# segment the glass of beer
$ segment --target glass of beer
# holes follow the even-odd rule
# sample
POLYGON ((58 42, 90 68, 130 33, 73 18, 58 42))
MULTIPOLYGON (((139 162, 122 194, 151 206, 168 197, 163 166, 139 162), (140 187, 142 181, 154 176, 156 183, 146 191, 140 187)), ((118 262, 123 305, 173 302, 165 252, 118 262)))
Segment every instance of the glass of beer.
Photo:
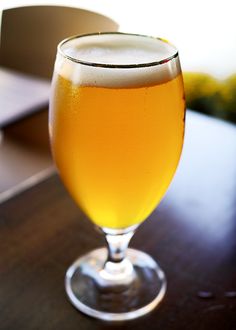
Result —
POLYGON ((71 302, 77 309, 95 318, 112 321, 134 319, 151 311, 162 299, 166 290, 166 279, 164 273, 155 261, 147 254, 128 247, 129 242, 138 226, 145 220, 156 207, 165 193, 172 179, 179 161, 183 144, 185 108, 183 84, 178 52, 173 45, 162 39, 140 35, 121 33, 102 33, 71 37, 61 42, 58 47, 52 84, 52 93, 50 103, 49 128, 53 156, 61 178, 72 197, 81 209, 101 231, 105 235, 107 247, 94 250, 76 260, 67 271, 65 281, 66 291, 71 302))

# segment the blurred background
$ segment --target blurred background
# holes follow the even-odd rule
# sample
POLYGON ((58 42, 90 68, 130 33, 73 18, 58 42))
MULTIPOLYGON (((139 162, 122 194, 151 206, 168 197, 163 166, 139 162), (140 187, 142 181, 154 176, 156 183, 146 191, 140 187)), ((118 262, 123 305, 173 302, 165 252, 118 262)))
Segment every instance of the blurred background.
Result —
POLYGON ((184 77, 187 106, 190 109, 231 122, 236 123, 236 61, 235 0, 200 0, 196 1, 188 0, 169 1, 151 0, 140 1, 132 0, 51 0, 47 1, 33 0, 0 0, 0 21, 1 25, 0 46, 0 124, 1 131, 0 166, 1 179, 0 184, 0 199, 8 198, 11 194, 8 190, 27 181, 28 186, 37 173, 41 178, 54 170, 52 163, 48 139, 47 122, 48 98, 57 42, 70 35, 98 31, 119 31, 146 34, 164 38, 175 44, 179 51, 184 77))
MULTIPOLYGON (((0 5, 3 9, 20 6, 41 5, 59 5, 79 8, 102 14, 117 22, 120 31, 148 34, 163 37, 174 43, 179 49, 185 82, 187 107, 211 115, 231 121, 236 122, 236 112, 235 108, 236 94, 236 38, 234 18, 235 0, 200 0, 196 1, 182 0, 177 1, 171 0, 167 1, 151 0, 142 1, 128 0, 53 0, 49 1, 31 0, 2 0, 0 5)), ((69 23, 64 20, 64 28, 69 23)))

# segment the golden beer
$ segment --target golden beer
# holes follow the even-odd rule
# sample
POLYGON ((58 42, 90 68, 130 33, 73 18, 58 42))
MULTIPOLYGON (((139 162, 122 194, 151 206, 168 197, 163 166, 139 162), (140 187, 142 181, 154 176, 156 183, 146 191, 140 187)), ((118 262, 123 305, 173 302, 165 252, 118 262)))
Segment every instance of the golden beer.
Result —
MULTIPOLYGON (((160 64, 161 76, 158 71, 152 73, 146 68, 140 68, 143 72, 142 79, 136 79, 137 69, 132 67, 124 69, 124 87, 122 83, 122 68, 102 68, 100 74, 107 75, 107 82, 99 84, 99 78, 93 75, 94 67, 89 67, 87 74, 79 72, 77 74, 85 77, 84 82, 77 78, 70 76, 71 68, 63 62, 55 71, 53 82, 53 94, 50 112, 50 126, 51 142, 54 158, 61 177, 69 192, 80 207, 94 223, 101 227, 118 228, 125 228, 141 222, 147 218, 157 205, 165 193, 175 172, 180 156, 183 142, 185 105, 182 78, 178 64, 170 68, 167 63, 160 64)), ((148 58, 149 48, 141 44, 148 58)))
POLYGON ((146 219, 157 205, 165 193, 177 167, 183 145, 185 109, 182 77, 177 49, 164 40, 145 36, 121 33, 103 33, 71 37, 59 43, 55 65, 50 103, 49 130, 54 160, 64 183, 76 202, 92 221, 99 226, 106 239, 107 247, 94 250, 78 258, 67 270, 65 281, 66 292, 72 304, 79 310, 90 316, 107 321, 121 321, 134 319, 148 313, 160 303, 166 291, 166 281, 165 274, 156 262, 147 254, 127 247, 139 223, 146 219))

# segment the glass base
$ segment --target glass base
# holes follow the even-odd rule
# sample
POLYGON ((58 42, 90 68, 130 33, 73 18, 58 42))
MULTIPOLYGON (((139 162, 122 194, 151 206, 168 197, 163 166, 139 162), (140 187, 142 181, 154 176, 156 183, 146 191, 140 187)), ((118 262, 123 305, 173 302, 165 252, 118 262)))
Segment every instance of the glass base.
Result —
POLYGON ((115 276, 107 276, 107 271, 103 269, 107 258, 107 248, 99 248, 83 256, 77 260, 71 265, 66 274, 65 283, 66 291, 71 302, 77 309, 90 316, 100 319, 110 321, 119 321, 133 319, 145 315, 155 308, 160 302, 164 296, 166 289, 166 281, 165 274, 150 256, 142 252, 132 249, 127 250, 127 257, 123 266, 126 269, 124 278, 120 273, 115 276))

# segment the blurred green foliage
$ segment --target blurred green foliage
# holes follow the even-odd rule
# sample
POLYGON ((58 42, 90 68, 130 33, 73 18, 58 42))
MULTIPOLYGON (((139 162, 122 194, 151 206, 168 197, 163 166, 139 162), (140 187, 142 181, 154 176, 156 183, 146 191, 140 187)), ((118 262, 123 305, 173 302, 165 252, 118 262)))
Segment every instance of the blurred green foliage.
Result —
POLYGON ((193 72, 183 72, 186 100, 187 107, 194 110, 207 114, 211 115, 236 123, 236 73, 224 80, 220 80, 216 79, 210 75, 205 73, 193 72))

